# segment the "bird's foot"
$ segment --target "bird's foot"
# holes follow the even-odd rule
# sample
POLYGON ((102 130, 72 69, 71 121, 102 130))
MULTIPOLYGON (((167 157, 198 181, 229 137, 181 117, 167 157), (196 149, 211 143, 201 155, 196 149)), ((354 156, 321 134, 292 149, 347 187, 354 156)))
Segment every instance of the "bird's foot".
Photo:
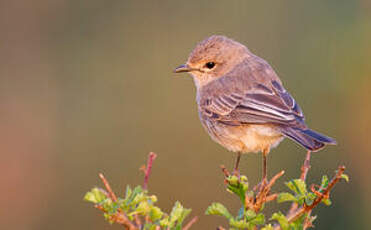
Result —
POLYGON ((253 191, 259 193, 263 191, 268 184, 268 182, 267 178, 263 178, 261 182, 258 184, 254 186, 253 191))
POLYGON ((282 171, 278 173, 269 181, 265 178, 257 185, 253 188, 253 191, 257 194, 253 197, 246 199, 246 205, 256 211, 256 212, 260 210, 264 204, 264 203, 275 200, 277 198, 278 194, 270 194, 271 189, 272 187, 275 183, 277 179, 281 177, 284 173, 284 171, 282 171))

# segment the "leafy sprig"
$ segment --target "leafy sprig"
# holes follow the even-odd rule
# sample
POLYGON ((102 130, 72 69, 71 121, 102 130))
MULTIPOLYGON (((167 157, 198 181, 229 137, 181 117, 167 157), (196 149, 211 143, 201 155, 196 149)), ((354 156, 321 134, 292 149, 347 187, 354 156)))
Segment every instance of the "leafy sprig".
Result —
MULTIPOLYGON (((283 175, 283 171, 277 174, 266 184, 261 184, 253 189, 249 190, 248 178, 244 175, 230 175, 223 165, 222 170, 225 176, 226 187, 227 191, 237 196, 241 202, 241 207, 236 216, 233 216, 229 210, 221 203, 213 203, 206 209, 206 214, 222 216, 228 220, 230 230, 237 230, 242 229, 253 230, 257 229, 266 230, 302 230, 312 226, 316 216, 311 216, 312 211, 319 203, 323 203, 328 206, 332 204, 329 197, 331 189, 341 178, 349 182, 349 177, 344 173, 345 167, 341 165, 336 172, 336 174, 330 181, 326 175, 323 176, 320 185, 312 185, 309 192, 305 179, 310 167, 309 163, 310 157, 310 152, 308 152, 306 159, 302 168, 302 173, 300 179, 293 179, 286 183, 289 192, 283 192, 276 194, 270 194, 271 188, 278 178, 283 175), (266 203, 276 199, 278 203, 291 202, 292 204, 291 208, 286 215, 279 211, 275 212, 270 218, 266 218, 263 212, 266 203)), ((223 226, 217 229, 224 230, 223 226)))
POLYGON ((131 230, 157 230, 161 229, 172 230, 188 230, 197 219, 195 216, 187 225, 183 226, 184 221, 191 211, 191 209, 184 208, 178 200, 174 205, 170 213, 166 213, 156 206, 157 198, 155 195, 149 195, 148 190, 146 189, 153 161, 156 156, 154 153, 150 153, 147 167, 142 168, 145 174, 145 181, 143 186, 137 186, 133 188, 129 185, 126 187, 126 191, 123 197, 117 197, 111 188, 105 177, 101 173, 100 176, 105 186, 105 190, 97 187, 86 193, 83 200, 93 203, 96 208, 103 211, 105 219, 111 224, 116 223, 120 224, 131 230))
MULTIPOLYGON (((344 173, 345 167, 340 165, 334 177, 330 180, 326 175, 322 176, 321 184, 308 186, 305 181, 310 167, 310 152, 308 152, 303 165, 301 169, 302 173, 299 179, 293 179, 285 183, 289 191, 277 193, 271 193, 272 187, 276 182, 284 173, 284 171, 279 172, 268 181, 264 181, 251 189, 250 188, 247 177, 238 173, 231 175, 223 165, 222 168, 225 178, 226 190, 230 193, 236 196, 241 203, 241 208, 237 211, 232 212, 223 204, 216 202, 212 203, 206 210, 206 215, 216 215, 227 219, 229 225, 228 230, 304 230, 312 226, 316 216, 312 216, 312 210, 322 202, 327 206, 331 205, 330 193, 334 186, 342 179, 348 182, 350 178, 344 173), (271 217, 266 217, 263 211, 267 203, 275 200, 279 203, 290 202, 291 206, 286 215, 281 210, 273 213, 271 217)), ((170 213, 164 212, 161 208, 156 205, 158 198, 154 195, 149 194, 148 189, 148 181, 156 154, 150 153, 148 158, 147 165, 140 169, 145 173, 143 186, 140 185, 135 187, 127 186, 124 195, 118 197, 112 190, 106 178, 101 173, 99 175, 104 185, 105 189, 95 187, 84 196, 84 200, 93 203, 94 207, 102 211, 105 218, 111 224, 118 223, 128 230, 188 230, 197 221, 197 217, 192 218, 188 223, 184 225, 185 219, 189 216, 191 209, 184 208, 180 202, 176 201, 170 213)), ((221 225, 218 230, 225 230, 221 225)))

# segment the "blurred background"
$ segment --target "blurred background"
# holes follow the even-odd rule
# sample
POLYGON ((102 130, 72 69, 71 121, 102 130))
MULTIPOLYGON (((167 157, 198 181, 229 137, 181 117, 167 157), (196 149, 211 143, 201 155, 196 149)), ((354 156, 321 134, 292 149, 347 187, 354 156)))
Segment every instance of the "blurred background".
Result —
MULTIPOLYGON (((316 229, 365 229, 371 213, 371 200, 369 132, 371 128, 371 2, 366 0, 350 1, 250 1, 246 0, 224 1, 100 1, 62 0, 4 1, 0 2, 0 171, 0 222, 3 229, 56 229, 122 229, 105 222, 101 213, 82 199, 85 193, 95 185, 102 186, 97 174, 102 171, 113 185, 117 193, 122 193, 124 186, 142 184, 142 175, 138 168, 145 163, 148 152, 155 151, 158 155, 149 184, 150 191, 158 196, 160 206, 168 212, 176 200, 193 209, 192 215, 201 217, 193 229, 214 229, 221 224, 226 224, 222 218, 204 215, 205 208, 213 201, 225 203, 230 210, 238 210, 239 201, 225 190, 219 164, 232 168, 235 156, 211 140, 202 127, 198 119, 193 81, 188 75, 174 75, 171 70, 184 62, 196 43, 213 34, 226 35, 248 46, 250 50, 267 60, 277 72, 287 88, 303 108, 309 126, 337 139, 338 144, 313 155, 309 183, 318 182, 323 174, 332 175, 339 164, 346 164, 352 182, 338 184, 332 195, 333 204, 330 208, 322 205, 315 209, 318 218, 315 222, 316 229)), ((271 176, 283 168, 287 171, 282 181, 299 176, 305 150, 287 139, 269 155, 269 172, 271 176)), ((261 174, 261 155, 244 155, 240 165, 243 173, 247 174, 251 183, 259 182, 261 174)), ((282 183, 274 189, 284 189, 282 183)))

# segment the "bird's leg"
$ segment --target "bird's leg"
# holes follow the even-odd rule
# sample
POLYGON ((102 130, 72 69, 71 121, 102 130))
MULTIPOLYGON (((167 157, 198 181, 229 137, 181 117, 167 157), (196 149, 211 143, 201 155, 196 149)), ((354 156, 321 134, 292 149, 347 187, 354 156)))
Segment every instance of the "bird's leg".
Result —
POLYGON ((234 169, 233 174, 237 176, 239 175, 239 171, 238 169, 241 156, 241 152, 237 152, 237 158, 236 160, 234 169))
POLYGON ((269 149, 264 149, 262 152, 263 157, 262 174, 262 179, 260 187, 260 191, 263 190, 267 183, 267 158, 269 151, 269 149))

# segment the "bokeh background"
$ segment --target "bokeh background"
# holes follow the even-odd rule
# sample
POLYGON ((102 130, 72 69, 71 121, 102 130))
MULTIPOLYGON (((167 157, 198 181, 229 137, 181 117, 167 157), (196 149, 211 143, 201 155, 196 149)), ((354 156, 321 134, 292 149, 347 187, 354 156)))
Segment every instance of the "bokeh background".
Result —
MULTIPOLYGON (((339 164, 346 164, 352 182, 338 184, 332 196, 332 207, 319 206, 314 212, 319 216, 315 223, 317 229, 368 229, 371 207, 370 163, 371 159, 369 131, 371 127, 371 2, 367 0, 341 1, 253 1, 244 0, 224 1, 140 1, 62 0, 4 1, 0 2, 0 193, 0 223, 2 229, 122 229, 105 222, 100 212, 82 200, 84 194, 95 185, 101 185, 97 175, 103 171, 119 194, 127 183, 133 185, 142 183, 142 176, 138 169, 144 163, 149 150, 158 153, 149 186, 152 193, 157 194, 160 206, 168 212, 176 200, 193 209, 192 215, 201 217, 193 229, 212 229, 225 222, 220 218, 203 214, 207 206, 214 201, 225 203, 230 210, 238 210, 238 201, 225 190, 219 165, 224 164, 231 169, 235 156, 213 142, 202 128, 198 119, 193 82, 188 75, 176 76, 171 71, 178 65, 183 63, 197 42, 213 34, 223 34, 240 41, 271 64, 304 110, 309 125, 314 129, 336 138, 339 143, 313 155, 309 182, 317 182, 323 174, 331 175, 339 164)), ((284 168, 287 172, 281 182, 298 176, 306 151, 287 139, 269 155, 269 168, 270 176, 284 168)), ((241 167, 253 184, 260 180, 261 155, 252 154, 243 156, 241 167)), ((284 189, 282 184, 275 189, 284 189)))

